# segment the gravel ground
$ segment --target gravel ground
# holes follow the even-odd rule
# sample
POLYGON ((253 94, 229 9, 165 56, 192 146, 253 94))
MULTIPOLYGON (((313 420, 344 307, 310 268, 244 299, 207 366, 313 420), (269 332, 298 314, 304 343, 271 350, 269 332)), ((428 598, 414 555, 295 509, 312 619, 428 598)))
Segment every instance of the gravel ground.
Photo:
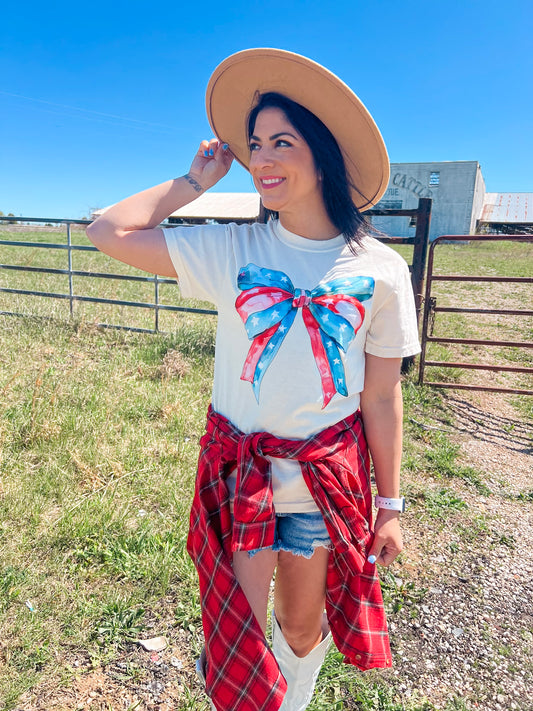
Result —
MULTIPOLYGON (((486 472, 485 484, 491 489, 491 495, 481 496, 470 487, 452 484, 468 506, 463 515, 455 513, 453 525, 433 528, 429 534, 424 522, 407 514, 405 567, 408 576, 427 592, 420 603, 406 604, 394 617, 391 628, 395 650, 399 658, 390 674, 405 699, 417 693, 431 701, 437 709, 443 709, 450 698, 460 695, 467 709, 532 711, 533 707, 533 515, 533 463, 530 430, 500 398, 485 394, 466 398, 450 396, 448 402, 455 414, 451 439, 461 444, 464 462, 486 472)), ((402 576, 401 565, 394 575, 402 576)), ((400 588, 404 581, 396 579, 400 588)))
POLYGON ((450 552, 450 542, 446 535, 434 540, 427 558, 427 567, 421 575, 418 584, 426 583, 428 591, 419 605, 405 605, 390 625, 398 660, 392 674, 400 691, 407 699, 415 691, 432 701, 437 709, 445 708, 447 699, 459 695, 463 697, 467 708, 497 711, 512 709, 533 710, 532 638, 533 620, 533 568, 530 545, 533 535, 529 505, 487 500, 477 503, 489 510, 491 518, 489 532, 477 533, 476 540, 458 552, 450 552))

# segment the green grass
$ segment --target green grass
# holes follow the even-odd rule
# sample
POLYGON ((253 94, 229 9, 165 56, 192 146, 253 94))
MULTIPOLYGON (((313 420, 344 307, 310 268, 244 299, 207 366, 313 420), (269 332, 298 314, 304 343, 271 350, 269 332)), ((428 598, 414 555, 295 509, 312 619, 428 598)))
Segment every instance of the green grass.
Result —
POLYGON ((494 240, 475 242, 466 242, 458 244, 446 244, 438 245, 435 249, 435 274, 460 274, 464 275, 530 277, 529 261, 531 256, 532 243, 514 242, 505 243, 494 240))
MULTIPOLYGON (((405 428, 407 435, 404 444, 404 467, 412 472, 423 472, 440 484, 455 479, 459 479, 482 494, 490 494, 490 490, 483 481, 483 473, 470 466, 463 464, 460 460, 460 446, 452 442, 445 429, 450 422, 451 413, 447 411, 438 391, 416 385, 409 379, 404 385, 405 428), (437 417, 438 427, 431 424, 437 417)), ((432 511, 431 515, 435 518, 437 509, 448 509, 453 506, 453 494, 441 485, 438 492, 425 491, 418 494, 415 489, 410 493, 424 500, 425 507, 432 511)))
MULTIPOLYGON (((337 651, 331 651, 327 657, 317 684, 317 689, 315 697, 309 707, 309 711, 343 711, 347 709, 357 709, 357 711, 402 711, 406 708, 401 702, 393 688, 387 686, 375 679, 367 680, 353 674, 353 672, 342 663, 342 657, 337 651)), ((429 705, 409 705, 410 711, 430 711, 433 707, 429 705)))
POLYGON ((425 588, 419 587, 412 581, 397 577, 389 570, 385 570, 380 577, 384 601, 387 613, 389 617, 399 612, 405 605, 410 606, 420 603, 424 598, 427 591, 425 588))
POLYGON ((459 511, 469 508, 466 503, 457 493, 452 490, 444 488, 438 488, 434 489, 428 489, 414 494, 414 500, 421 504, 425 508, 427 515, 430 519, 446 519, 452 511, 459 511))
POLYGON ((1 458, 0 519, 0 621, 9 655, 4 671, 0 671, 0 698, 13 699, 52 667, 66 665, 72 648, 83 647, 94 660, 105 660, 117 644, 128 640, 142 623, 141 609, 153 608, 170 591, 192 610, 198 608, 194 569, 184 549, 199 437, 209 399, 214 333, 214 322, 204 319, 186 322, 173 337, 155 337, 99 331, 60 323, 3 318, 0 388, 3 392, 0 426, 1 458), (30 600, 34 613, 24 602, 30 600))
POLYGON ((427 463, 434 477, 448 479, 456 477, 474 486, 478 492, 485 495, 490 494, 490 490, 483 482, 483 474, 472 467, 463 465, 457 462, 460 449, 459 445, 451 443, 444 433, 438 432, 432 436, 432 447, 427 451, 426 455, 427 463))

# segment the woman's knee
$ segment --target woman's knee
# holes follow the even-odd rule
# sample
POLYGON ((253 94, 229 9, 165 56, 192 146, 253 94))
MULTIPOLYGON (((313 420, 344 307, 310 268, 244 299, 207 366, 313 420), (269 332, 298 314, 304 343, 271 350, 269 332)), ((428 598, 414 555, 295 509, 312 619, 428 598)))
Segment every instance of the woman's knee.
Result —
POLYGON ((295 654, 300 657, 306 656, 322 639, 322 612, 318 615, 302 617, 298 616, 287 616, 279 615, 276 611, 276 618, 285 639, 295 654))

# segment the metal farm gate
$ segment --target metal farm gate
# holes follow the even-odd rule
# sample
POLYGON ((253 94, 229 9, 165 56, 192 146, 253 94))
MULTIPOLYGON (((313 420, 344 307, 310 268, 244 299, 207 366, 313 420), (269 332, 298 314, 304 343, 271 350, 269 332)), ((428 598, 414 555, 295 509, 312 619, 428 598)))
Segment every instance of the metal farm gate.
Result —
MULTIPOLYGON (((462 344, 486 347, 497 347, 523 349, 533 349, 533 342, 517 340, 487 340, 433 336, 433 324, 435 313, 484 314, 533 317, 533 301, 530 296, 528 303, 529 309, 501 309, 477 307, 451 306, 438 306, 436 297, 432 293, 432 288, 436 282, 490 283, 495 284, 533 284, 533 277, 438 275, 434 274, 434 256, 436 248, 444 242, 479 242, 483 241, 496 242, 500 241, 511 242, 533 243, 533 235, 464 236, 439 236, 432 244, 429 251, 421 341, 422 349, 419 362, 419 383, 442 388, 463 389, 533 395, 533 389, 495 386, 490 384, 466 384, 450 382, 433 382, 425 378, 425 370, 428 366, 498 372, 508 372, 533 374, 533 368, 522 366, 498 365, 483 363, 455 362, 428 360, 426 356, 428 343, 462 344)), ((529 263, 533 267, 533 259, 529 263)))
MULTIPOLYGON (((98 327, 126 330, 136 332, 159 333, 159 317, 161 312, 183 312, 212 315, 217 312, 209 309, 163 304, 160 299, 160 286, 164 284, 178 284, 176 280, 155 275, 151 276, 127 275, 105 272, 98 272, 73 269, 73 253, 78 252, 98 252, 95 246, 74 244, 72 240, 71 231, 72 226, 87 226, 92 221, 86 220, 69 220, 53 218, 0 217, 0 226, 14 222, 55 226, 65 226, 67 243, 43 243, 28 241, 0 239, 0 246, 19 247, 31 249, 60 250, 67 254, 65 268, 35 267, 24 264, 0 264, 0 270, 68 276, 68 293, 0 287, 0 292, 16 295, 42 297, 65 301, 69 303, 70 318, 74 317, 74 306, 76 302, 94 303, 132 307, 145 310, 153 311, 153 328, 140 328, 129 326, 99 323, 98 327), (74 285, 75 277, 153 284, 153 300, 149 302, 105 298, 77 294, 74 285)), ((16 313, 12 311, 0 311, 0 315, 27 316, 27 313, 16 313)))

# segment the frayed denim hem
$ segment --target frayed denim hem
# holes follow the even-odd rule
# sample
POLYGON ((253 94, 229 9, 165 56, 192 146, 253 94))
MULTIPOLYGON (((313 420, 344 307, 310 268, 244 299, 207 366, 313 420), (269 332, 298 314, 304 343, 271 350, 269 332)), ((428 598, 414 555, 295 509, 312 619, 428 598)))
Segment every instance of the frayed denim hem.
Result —
POLYGON ((325 548, 330 552, 333 548, 331 542, 317 540, 312 542, 311 548, 301 548, 294 546, 287 545, 280 541, 278 541, 272 546, 252 550, 248 552, 248 556, 251 558, 261 551, 266 550, 271 550, 274 552, 284 551, 307 559, 311 558, 317 548, 321 547, 325 548))

